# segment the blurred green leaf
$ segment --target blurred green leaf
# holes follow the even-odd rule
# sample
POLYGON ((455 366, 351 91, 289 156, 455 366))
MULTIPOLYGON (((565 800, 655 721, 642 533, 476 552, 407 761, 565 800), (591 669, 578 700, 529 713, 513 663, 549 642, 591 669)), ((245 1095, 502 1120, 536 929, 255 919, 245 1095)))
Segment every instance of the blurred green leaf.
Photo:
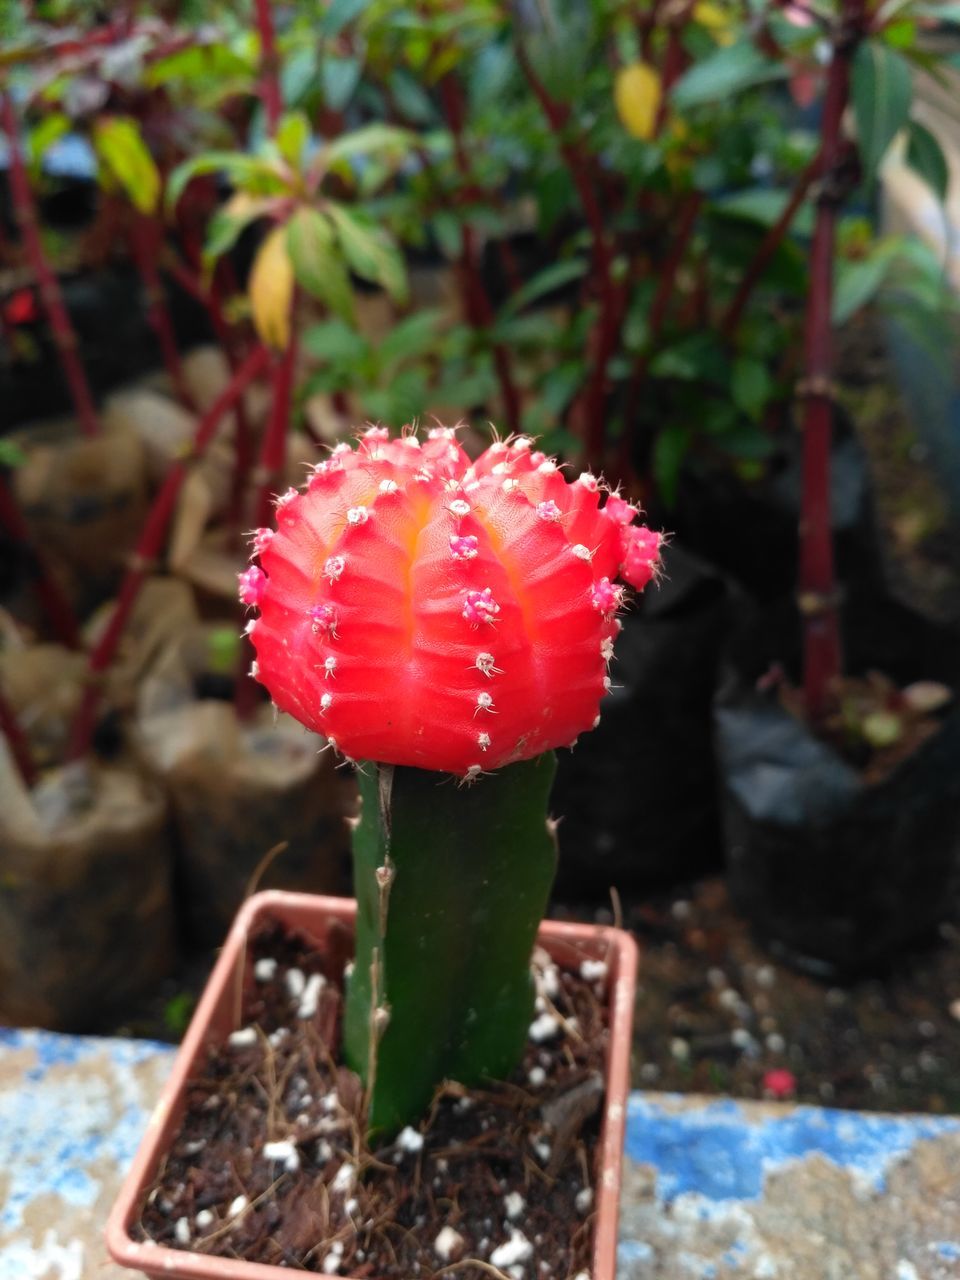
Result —
POLYGON ((362 72, 362 61, 357 57, 336 57, 328 55, 321 64, 320 77, 324 100, 328 108, 334 111, 342 111, 352 98, 360 81, 362 72))
POLYGON ((23 465, 27 460, 27 456, 20 446, 11 440, 0 437, 0 466, 12 469, 23 465))
POLYGON ((40 171, 43 159, 47 151, 70 131, 71 123, 69 119, 64 113, 56 111, 44 116, 29 132, 26 139, 26 159, 32 175, 36 177, 40 171))
POLYGON ((462 243, 462 224, 454 213, 443 210, 434 215, 431 221, 431 228, 438 246, 445 257, 452 260, 458 257, 461 251, 462 243))
POLYGON ((408 284, 404 259, 398 248, 389 238, 386 232, 365 213, 329 201, 325 209, 333 222, 342 252, 351 270, 363 279, 379 285, 395 300, 401 303, 405 301, 408 293, 408 284))
POLYGON ((303 335, 303 344, 308 353, 326 363, 346 365, 357 364, 366 357, 370 349, 368 341, 358 332, 339 318, 334 318, 308 328, 303 335))
POLYGON ((318 50, 314 44, 295 49, 284 61, 281 68, 281 90, 283 102, 289 106, 296 106, 302 101, 318 77, 320 64, 318 50))
POLYGON ((564 413, 579 391, 583 384, 585 376, 585 367, 582 361, 568 361, 552 369, 545 377, 542 385, 541 398, 549 414, 556 419, 564 413))
POLYGON ((783 63, 772 60, 761 53, 751 39, 747 38, 719 49, 689 68, 673 88, 670 95, 673 107, 682 112, 701 105, 722 101, 734 94, 751 87, 786 77, 789 68, 783 63))
POLYGON ((111 176, 121 187, 139 212, 149 214, 155 212, 159 201, 161 186, 161 177, 156 164, 142 137, 138 123, 128 116, 102 116, 94 123, 93 142, 99 159, 111 176))
POLYGON ((171 174, 167 184, 167 207, 173 209, 191 179, 207 174, 223 173, 236 188, 249 191, 253 194, 282 194, 287 188, 286 183, 270 161, 261 157, 240 152, 224 151, 211 151, 201 153, 180 164, 171 174))
POLYGON ((327 37, 338 35, 344 28, 359 17, 371 5, 371 0, 330 0, 319 26, 320 34, 327 37))
POLYGON ((306 115, 300 111, 290 111, 282 116, 277 127, 275 140, 280 153, 290 166, 297 171, 300 167, 303 153, 311 134, 310 126, 306 115))
POLYGON ((911 18, 905 18, 894 22, 889 23, 882 28, 881 37, 889 47, 897 49, 910 49, 916 43, 917 33, 917 23, 911 18))
POLYGON ((909 138, 906 156, 907 164, 919 174, 941 201, 946 200, 949 184, 949 170, 946 158, 938 140, 925 126, 916 121, 910 121, 909 126, 909 138))
POLYGON ((710 333, 698 333, 689 336, 658 352, 650 362, 649 371, 652 377, 676 379, 684 381, 724 381, 727 362, 718 336, 710 333))
POLYGON ((540 228, 544 234, 549 233, 555 226, 561 217, 575 206, 575 192, 569 170, 564 165, 552 169, 537 180, 535 190, 540 228))
POLYGON ((672 506, 676 500, 682 466, 691 446, 691 433, 689 428, 676 425, 668 425, 659 432, 655 441, 653 459, 653 470, 654 478, 661 496, 668 505, 672 506))
MULTIPOLYGON (((772 227, 779 221, 790 198, 791 192, 767 188, 756 188, 732 193, 712 200, 710 206, 711 212, 756 223, 766 228, 772 227)), ((798 235, 809 236, 813 232, 814 212, 812 205, 808 200, 799 207, 790 228, 798 235)))
POLYGON ((180 50, 149 64, 144 71, 144 83, 150 89, 176 81, 195 86, 241 78, 250 78, 255 74, 256 68, 253 62, 221 43, 206 45, 196 45, 180 50))
POLYGON ((556 318, 547 311, 534 311, 523 315, 506 317, 496 322, 490 334, 492 341, 510 346, 520 347, 540 347, 549 349, 562 336, 556 318))
POLYGON ((246 197, 236 197, 216 210, 209 222, 203 251, 205 260, 209 263, 214 261, 229 251, 245 229, 258 219, 266 214, 270 202, 246 197))
POLYGON ((845 262, 841 261, 837 266, 832 309, 832 320, 835 325, 841 325, 874 297, 883 283, 890 265, 889 258, 883 255, 875 255, 868 258, 845 262))
POLYGON ((407 156, 417 141, 416 136, 408 130, 382 123, 372 123, 343 134, 329 144, 326 149, 326 162, 331 169, 351 161, 376 155, 384 155, 400 161, 407 156))
POLYGON ((946 0, 933 0, 929 3, 922 3, 911 7, 911 12, 918 17, 931 19, 937 22, 960 24, 960 3, 950 2, 946 0))
POLYGON ((316 210, 305 206, 298 209, 287 225, 287 246, 297 282, 309 293, 327 306, 332 313, 348 321, 354 318, 354 297, 347 270, 338 250, 335 232, 330 222, 316 210))
POLYGON ((209 633, 207 644, 206 666, 211 673, 219 675, 233 675, 240 660, 241 646, 241 637, 233 627, 216 627, 209 633))
POLYGON ((586 274, 589 265, 586 259, 571 259, 554 263, 539 272, 516 292, 507 302, 500 313, 503 318, 512 317, 532 303, 586 274))
POLYGON ((441 327, 447 316, 441 307, 418 312, 402 320, 394 326, 379 345, 379 354, 383 363, 387 365, 427 353, 436 347, 441 327))
POLYGON ((179 1038, 184 1034, 188 1026, 196 1004, 195 998, 190 992, 180 992, 168 1000, 164 1006, 163 1015, 164 1025, 170 1034, 179 1038))
POLYGON ((390 92, 401 116, 417 125, 429 125, 435 121, 436 115, 432 101, 417 79, 403 68, 395 68, 389 77, 390 92))
POLYGON ((734 404, 752 419, 759 420, 769 400, 773 389, 773 383, 766 365, 759 361, 745 357, 734 360, 731 372, 731 393, 734 404))
POLYGON ((912 77, 909 65, 902 56, 876 40, 869 40, 861 45, 854 56, 851 79, 851 93, 862 165, 867 178, 873 178, 894 136, 907 123, 912 95, 912 77))
POLYGON ((402 427, 420 418, 426 410, 429 390, 424 372, 418 368, 398 371, 391 379, 387 387, 364 390, 362 397, 364 408, 369 417, 393 427, 402 427))

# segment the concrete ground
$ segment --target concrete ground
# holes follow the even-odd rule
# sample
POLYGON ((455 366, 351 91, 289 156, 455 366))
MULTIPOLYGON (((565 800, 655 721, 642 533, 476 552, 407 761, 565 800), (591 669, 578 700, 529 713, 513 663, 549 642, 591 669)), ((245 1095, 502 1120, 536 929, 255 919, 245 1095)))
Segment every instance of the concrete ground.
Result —
MULTIPOLYGON (((619 1280, 960 1280, 960 1120, 915 1116, 890 1116, 635 1093, 629 1107, 625 1193, 622 1211, 619 1280)), ((146 1042, 68 1037, 0 1029, 0 1280, 119 1280, 124 1273, 107 1261, 101 1236, 103 1221, 171 1063, 171 1048, 146 1042)))

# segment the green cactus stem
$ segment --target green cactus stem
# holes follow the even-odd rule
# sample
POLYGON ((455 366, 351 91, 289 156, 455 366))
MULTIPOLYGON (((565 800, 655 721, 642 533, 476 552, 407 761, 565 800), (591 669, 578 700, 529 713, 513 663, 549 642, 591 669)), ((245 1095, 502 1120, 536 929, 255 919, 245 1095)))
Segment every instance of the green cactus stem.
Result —
POLYGON ((508 766, 465 787, 448 776, 409 767, 366 764, 361 774, 362 814, 354 836, 355 887, 358 904, 356 959, 346 998, 345 1045, 348 1062, 362 1077, 368 1092, 368 1128, 383 1136, 419 1119, 444 1078, 471 1085, 508 1076, 519 1060, 533 1013, 534 993, 530 964, 537 928, 545 909, 556 866, 555 838, 545 815, 556 763, 552 752, 508 766))

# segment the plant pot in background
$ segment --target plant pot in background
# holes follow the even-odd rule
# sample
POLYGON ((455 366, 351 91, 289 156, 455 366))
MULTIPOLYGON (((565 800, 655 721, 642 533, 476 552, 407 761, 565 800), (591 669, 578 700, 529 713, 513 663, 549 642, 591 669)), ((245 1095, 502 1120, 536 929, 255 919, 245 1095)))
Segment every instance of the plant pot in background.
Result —
POLYGON ((558 751, 558 772, 551 798, 551 812, 559 820, 559 893, 581 892, 605 898, 612 884, 621 889, 687 878, 719 864, 721 858, 711 727, 711 706, 718 664, 728 625, 729 595, 725 581, 713 568, 673 545, 664 548, 662 582, 639 597, 617 640, 610 676, 614 686, 604 699, 599 727, 582 737, 573 751, 558 751))
MULTIPOLYGON (((756 691, 762 652, 781 655, 784 650, 759 627, 735 651, 716 703, 715 724, 729 880, 733 901, 771 952, 796 968, 838 981, 880 968, 912 943, 929 938, 950 909, 960 850, 960 712, 955 697, 935 732, 880 779, 870 782, 781 705, 776 694, 756 691)), ((858 613, 848 627, 848 671, 880 670, 902 686, 914 680, 938 680, 958 691, 958 638, 891 603, 858 613)))
MULTIPOLYGON (((789 427, 763 478, 748 484, 726 468, 705 468, 691 461, 682 472, 675 506, 665 508, 652 523, 672 529, 683 546, 717 566, 762 602, 774 601, 792 594, 797 578, 801 474, 801 436, 789 427)), ((831 455, 831 516, 840 579, 852 585, 859 595, 882 595, 884 578, 868 462, 847 415, 835 410, 831 455)))
POLYGON ((177 833, 180 894, 192 940, 208 947, 219 943, 270 849, 284 841, 286 848, 264 868, 258 882, 266 886, 317 892, 345 893, 349 885, 349 832, 346 821, 356 802, 352 777, 335 766, 330 752, 323 751, 324 741, 262 701, 247 721, 240 721, 231 702, 210 694, 232 692, 235 663, 224 674, 211 670, 211 644, 219 633, 217 628, 198 626, 186 631, 163 655, 141 687, 138 704, 138 740, 149 769, 170 794, 177 833))
MULTIPOLYGON (((61 289, 79 344, 79 355, 95 396, 115 388, 139 372, 153 370, 160 361, 156 338, 149 326, 143 307, 140 280, 132 266, 114 264, 102 265, 60 278, 61 289)), ((42 320, 28 327, 29 338, 40 351, 35 359, 0 363, 0 403, 4 408, 3 424, 24 424, 39 416, 67 413, 72 409, 67 385, 59 370, 56 351, 42 320)), ((165 289, 181 350, 209 338, 209 326, 203 309, 172 280, 165 280, 165 289)))
POLYGON ((165 804, 160 791, 126 767, 77 764, 48 771, 31 792, 25 788, 0 737, 0 1023, 89 1032, 104 1027, 111 1015, 121 1016, 128 1004, 171 972, 175 957, 171 879, 172 863, 165 804))
MULTIPOLYGON (((289 1271, 284 1268, 143 1243, 131 1235, 147 1190, 172 1146, 187 1103, 189 1080, 202 1068, 207 1051, 235 1031, 245 983, 251 982, 251 964, 245 958, 248 940, 266 922, 306 935, 321 950, 343 954, 345 937, 352 937, 356 906, 352 901, 273 892, 255 895, 242 908, 225 943, 174 1064, 172 1074, 155 1111, 157 1121, 147 1132, 105 1228, 108 1250, 118 1263, 153 1276, 184 1280, 281 1280, 289 1271)), ((616 929, 546 922, 540 926, 538 941, 559 965, 577 969, 585 959, 606 961, 609 971, 610 1036, 606 1061, 604 1114, 595 1173, 596 1213, 591 1280, 614 1280, 622 1158, 629 1079, 631 1028, 636 976, 636 946, 628 934, 616 929)), ((398 1276, 381 1276, 377 1280, 407 1280, 398 1276)))
POLYGON ((145 450, 139 438, 127 432, 106 432, 95 438, 81 437, 72 419, 32 425, 12 438, 27 457, 13 474, 16 496, 34 538, 50 565, 60 578, 81 617, 114 592, 147 515, 147 484, 145 450))
POLYGON ((69 738, 70 724, 81 702, 86 672, 86 656, 81 652, 53 643, 31 644, 16 623, 8 617, 0 641, 0 688, 27 740, 33 762, 39 769, 58 763, 64 758, 69 738))

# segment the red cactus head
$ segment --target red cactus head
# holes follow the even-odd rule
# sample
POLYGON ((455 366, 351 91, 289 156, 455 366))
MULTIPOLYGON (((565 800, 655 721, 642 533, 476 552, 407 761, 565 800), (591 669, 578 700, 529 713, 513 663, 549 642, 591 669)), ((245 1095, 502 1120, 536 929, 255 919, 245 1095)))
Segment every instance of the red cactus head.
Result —
POLYGON ((449 428, 433 430, 422 444, 413 434, 391 440, 383 429, 372 428, 354 450, 343 444, 314 469, 304 492, 287 491, 277 503, 277 531, 253 535, 260 566, 241 575, 241 599, 261 611, 249 629, 257 654, 256 674, 279 706, 353 758, 452 772, 468 777, 570 742, 597 720, 623 592, 610 581, 619 573, 639 589, 655 574, 661 536, 632 523, 637 510, 612 494, 600 508, 601 486, 589 473, 568 484, 559 468, 523 438, 493 445, 472 465, 449 428))

